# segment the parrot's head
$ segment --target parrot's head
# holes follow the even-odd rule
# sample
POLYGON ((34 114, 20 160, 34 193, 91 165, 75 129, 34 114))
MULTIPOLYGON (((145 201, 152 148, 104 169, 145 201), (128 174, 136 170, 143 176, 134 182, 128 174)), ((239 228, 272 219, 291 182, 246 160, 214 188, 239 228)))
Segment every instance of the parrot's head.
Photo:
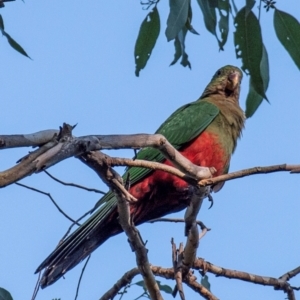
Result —
POLYGON ((240 91, 240 87, 243 74, 241 70, 234 66, 228 65, 219 69, 214 75, 211 81, 206 88, 201 98, 206 97, 213 94, 219 94, 223 95, 227 98, 231 98, 238 101, 240 91))

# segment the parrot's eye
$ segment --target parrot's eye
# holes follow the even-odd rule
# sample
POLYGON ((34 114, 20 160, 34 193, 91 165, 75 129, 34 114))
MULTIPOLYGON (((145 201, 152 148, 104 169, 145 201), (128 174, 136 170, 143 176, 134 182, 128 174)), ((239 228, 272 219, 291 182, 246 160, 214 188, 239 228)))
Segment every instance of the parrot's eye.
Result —
POLYGON ((221 74, 221 70, 218 70, 216 74, 218 76, 222 75, 221 74))

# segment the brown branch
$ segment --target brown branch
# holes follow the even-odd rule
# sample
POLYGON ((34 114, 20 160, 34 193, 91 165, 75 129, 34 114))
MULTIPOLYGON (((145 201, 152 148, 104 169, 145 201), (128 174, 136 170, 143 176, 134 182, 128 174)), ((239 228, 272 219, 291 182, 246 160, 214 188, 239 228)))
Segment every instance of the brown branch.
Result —
POLYGON ((281 279, 285 281, 289 281, 290 279, 294 277, 300 273, 300 266, 286 273, 279 277, 279 279, 281 279))
POLYGON ((163 299, 160 293, 159 287, 151 271, 151 270, 147 255, 147 251, 138 230, 134 226, 131 221, 129 206, 129 202, 136 201, 136 199, 124 188, 122 179, 107 163, 108 156, 103 154, 100 152, 92 152, 83 156, 81 159, 84 163, 93 169, 114 192, 117 197, 118 201, 119 222, 127 236, 132 249, 136 255, 136 260, 138 268, 143 278, 148 291, 152 299, 157 300, 163 299))
POLYGON ((201 188, 195 187, 193 195, 191 199, 190 205, 187 207, 184 218, 185 220, 185 232, 187 239, 184 251, 183 268, 183 276, 187 275, 195 260, 197 251, 199 244, 199 234, 198 227, 196 221, 197 216, 203 202, 203 201, 207 196, 210 190, 206 188, 201 188))
POLYGON ((255 167, 238 171, 212 178, 200 180, 198 183, 201 186, 209 186, 220 182, 227 181, 252 175, 261 174, 266 174, 276 172, 282 172, 299 173, 300 171, 300 165, 292 165, 282 164, 280 165, 275 165, 263 167, 255 167))
POLYGON ((176 252, 173 254, 172 255, 173 258, 175 254, 175 258, 173 262, 174 270, 174 276, 176 283, 176 285, 173 290, 172 295, 175 299, 177 292, 179 292, 180 298, 183 300, 185 300, 185 297, 182 284, 183 275, 182 272, 182 267, 184 251, 183 245, 181 242, 177 251, 176 246, 172 238, 172 250, 176 252))
MULTIPOLYGON (((184 219, 180 218, 156 218, 158 219, 153 219, 148 221, 147 223, 164 222, 182 223, 186 222, 185 221, 184 219)), ((208 231, 212 230, 211 229, 206 227, 204 223, 202 221, 196 220, 197 225, 199 225, 203 231, 205 228, 208 231)))
MULTIPOLYGON (((48 140, 51 135, 53 143, 48 143, 46 147, 42 146, 39 150, 33 152, 34 154, 27 156, 21 160, 19 165, 13 168, 0 173, 0 188, 17 181, 26 176, 30 175, 35 172, 39 172, 65 159, 75 156, 79 156, 90 151, 95 151, 105 149, 116 149, 152 147, 156 148, 180 170, 188 177, 195 180, 211 177, 215 170, 214 168, 201 167, 193 164, 181 154, 160 134, 149 135, 145 134, 127 135, 112 135, 108 136, 98 135, 79 137, 72 136, 72 131, 74 127, 64 123, 63 127, 60 130, 59 134, 49 135, 43 140, 40 138, 34 139, 35 134, 29 135, 26 139, 27 143, 19 141, 20 142, 13 141, 13 136, 0 136, 0 147, 14 147, 28 145, 37 145, 48 140)), ((17 140, 20 139, 18 134, 17 140)))
POLYGON ((217 300, 219 299, 215 296, 207 289, 202 285, 196 281, 197 278, 191 273, 190 272, 184 282, 192 289, 196 292, 200 294, 206 299, 209 300, 217 300))
POLYGON ((31 147, 29 146, 35 147, 47 143, 53 139, 53 137, 59 133, 59 132, 60 131, 51 129, 49 130, 45 130, 30 134, 7 135, 0 135, 0 149, 4 149, 20 147, 31 147))
POLYGON ((240 271, 232 270, 217 266, 205 261, 205 260, 201 258, 197 258, 194 263, 193 268, 194 269, 198 270, 204 273, 207 272, 213 273, 213 274, 231 279, 236 279, 244 281, 256 283, 256 284, 272 286, 282 289, 288 284, 287 282, 281 279, 274 278, 270 277, 261 276, 240 271))
POLYGON ((48 196, 52 202, 61 214, 62 214, 68 219, 79 226, 81 225, 76 221, 74 220, 63 211, 55 201, 51 195, 50 193, 47 193, 40 190, 23 184, 16 182, 15 184, 22 187, 29 189, 42 194, 48 196))
POLYGON ((50 178, 59 183, 66 186, 70 186, 79 188, 84 190, 93 192, 98 193, 105 195, 106 193, 97 189, 92 188, 88 188, 84 186, 78 184, 70 183, 65 182, 57 178, 48 172, 49 171, 44 170, 44 171, 50 178))
POLYGON ((36 150, 32 152, 28 155, 25 157, 21 159, 19 164, 5 171, 1 172, 0 173, 0 188, 8 185, 20 180, 21 179, 32 174, 36 171, 36 161, 35 161, 38 157, 57 144, 57 141, 53 140, 36 150))
POLYGON ((136 275, 140 274, 138 268, 134 268, 124 274, 113 286, 113 287, 104 294, 100 299, 101 300, 109 300, 114 298, 122 288, 128 285, 136 275))
MULTIPOLYGON (((113 299, 118 293, 122 288, 131 283, 132 280, 136 275, 141 274, 137 268, 134 268, 124 274, 114 285, 111 289, 106 292, 99 300, 106 300, 113 299)), ((206 299, 211 300, 217 300, 218 298, 213 295, 213 294, 200 284, 196 281, 197 279, 190 271, 189 275, 184 278, 183 281, 185 283, 195 291, 206 299)), ((157 266, 150 266, 151 269, 154 275, 170 280, 174 280, 175 273, 174 272, 174 268, 164 268, 157 266)), ((176 251, 176 244, 175 249, 176 251)))

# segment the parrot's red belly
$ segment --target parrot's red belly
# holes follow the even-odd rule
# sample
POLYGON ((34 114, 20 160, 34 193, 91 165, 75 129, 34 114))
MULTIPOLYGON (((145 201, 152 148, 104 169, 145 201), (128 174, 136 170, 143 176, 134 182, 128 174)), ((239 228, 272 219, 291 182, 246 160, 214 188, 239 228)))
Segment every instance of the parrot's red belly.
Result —
MULTIPOLYGON (((166 214, 184 209, 189 203, 189 201, 192 191, 188 184, 183 180, 164 171, 156 170, 140 182, 133 185, 129 190, 132 195, 138 199, 137 203, 131 206, 131 213, 135 216, 134 220, 136 224, 142 223, 149 219, 161 217, 166 214)), ((230 158, 225 152, 220 143, 217 135, 208 132, 204 132, 191 142, 185 147, 179 151, 182 154, 195 164, 204 167, 214 167, 217 171, 213 176, 217 176, 224 173, 224 169, 227 165, 230 158)), ((172 165, 167 159, 163 164, 172 165)))
MULTIPOLYGON (((197 165, 205 167, 214 167, 217 171, 214 176, 222 175, 224 171, 224 167, 228 164, 229 158, 225 153, 220 144, 217 135, 205 132, 202 133, 202 134, 191 142, 183 149, 178 151, 182 154, 192 162, 197 165)), ((163 171, 157 170, 140 182, 134 185, 130 190, 131 194, 138 199, 142 198, 144 194, 150 192, 151 187, 157 184, 161 184, 170 185, 178 189, 185 188, 189 185, 185 181, 175 176, 163 171)), ((172 166, 172 163, 167 160, 162 163, 172 166)))

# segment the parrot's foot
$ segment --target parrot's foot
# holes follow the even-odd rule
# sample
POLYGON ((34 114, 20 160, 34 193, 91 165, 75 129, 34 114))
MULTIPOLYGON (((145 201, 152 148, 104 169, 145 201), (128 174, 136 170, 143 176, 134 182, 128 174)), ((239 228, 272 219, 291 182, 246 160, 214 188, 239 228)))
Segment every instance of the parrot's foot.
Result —
POLYGON ((199 166, 197 170, 196 174, 195 174, 198 180, 211 178, 217 171, 214 167, 203 167, 199 166))

